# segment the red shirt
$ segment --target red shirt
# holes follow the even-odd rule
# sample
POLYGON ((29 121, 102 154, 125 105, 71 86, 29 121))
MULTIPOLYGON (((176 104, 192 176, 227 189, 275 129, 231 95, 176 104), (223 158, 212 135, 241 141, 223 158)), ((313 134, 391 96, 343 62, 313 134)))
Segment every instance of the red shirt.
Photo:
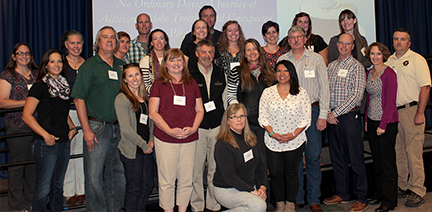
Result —
MULTIPOLYGON (((160 102, 158 112, 162 117, 167 124, 172 128, 179 127, 177 128, 192 127, 195 119, 196 113, 195 109, 196 107, 196 98, 201 98, 201 95, 199 89, 195 80, 191 80, 190 84, 173 84, 169 83, 165 84, 160 83, 159 80, 155 80, 151 90, 150 98, 155 97, 160 98, 160 102), (174 97, 175 93, 178 96, 186 96, 186 106, 174 105, 174 97)), ((185 143, 194 141, 198 139, 198 131, 188 137, 184 139, 178 139, 170 136, 157 127, 155 127, 153 132, 155 137, 162 141, 170 143, 185 143)))

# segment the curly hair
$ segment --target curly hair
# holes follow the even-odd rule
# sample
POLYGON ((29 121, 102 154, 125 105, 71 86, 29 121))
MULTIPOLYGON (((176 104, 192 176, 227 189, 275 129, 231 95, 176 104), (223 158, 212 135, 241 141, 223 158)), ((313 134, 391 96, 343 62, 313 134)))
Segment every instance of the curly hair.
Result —
POLYGON ((391 54, 388 48, 385 44, 379 42, 375 42, 371 44, 370 44, 368 48, 366 49, 365 53, 365 57, 371 60, 370 55, 372 47, 377 46, 380 52, 382 53, 383 57, 383 62, 386 62, 390 56, 391 54))
POLYGON ((239 32, 239 38, 237 42, 237 45, 241 52, 244 46, 245 38, 241 27, 238 22, 234 20, 230 20, 225 23, 222 29, 223 31, 218 43, 219 51, 226 50, 228 49, 229 43, 227 32, 227 27, 232 24, 237 24, 239 32))

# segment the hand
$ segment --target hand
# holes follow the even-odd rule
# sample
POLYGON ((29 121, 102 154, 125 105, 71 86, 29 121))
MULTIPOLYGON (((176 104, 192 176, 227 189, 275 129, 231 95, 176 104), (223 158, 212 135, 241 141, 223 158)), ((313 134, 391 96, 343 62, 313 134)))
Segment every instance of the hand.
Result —
POLYGON ((84 131, 84 140, 86 143, 88 150, 91 151, 94 149, 94 142, 98 143, 96 136, 91 130, 87 131, 84 131))
POLYGON ((183 132, 181 128, 172 128, 166 133, 169 135, 174 138, 179 139, 184 139, 182 138, 183 136, 183 132))
POLYGON ((294 136, 294 133, 289 133, 281 135, 283 136, 282 139, 282 143, 287 143, 292 140, 296 138, 296 136, 294 136))
POLYGON ((181 130, 183 130, 183 134, 184 138, 183 139, 188 137, 196 132, 196 130, 195 130, 191 127, 185 127, 181 130))
POLYGON ((255 195, 256 194, 259 196, 265 201, 267 197, 266 194, 266 188, 263 186, 261 186, 258 190, 254 190, 256 191, 255 195))
POLYGON ((153 151, 154 144, 153 141, 149 141, 148 144, 149 148, 143 153, 145 154, 151 154, 153 151))
POLYGON ((278 133, 273 133, 272 136, 269 136, 275 139, 279 142, 281 143, 282 141, 282 135, 278 133))
POLYGON ((335 125, 338 124, 338 120, 337 119, 331 111, 328 115, 327 120, 328 123, 331 124, 335 125))
POLYGON ((416 113, 414 119, 415 126, 416 125, 420 125, 424 123, 425 121, 425 117, 424 113, 416 113))
POLYGON ((365 130, 367 133, 367 122, 365 122, 365 130))
POLYGON ((319 118, 316 123, 317 128, 320 132, 321 131, 325 130, 327 125, 327 121, 325 119, 321 119, 319 118))
POLYGON ((74 139, 73 138, 77 133, 77 129, 75 128, 76 129, 71 129, 68 134, 68 139, 70 140, 74 139))
POLYGON ((385 133, 385 130, 382 129, 378 127, 377 130, 377 135, 379 136, 385 133))
POLYGON ((47 145, 50 146, 54 145, 56 140, 59 140, 59 138, 54 136, 55 135, 48 134, 45 138, 44 136, 44 140, 47 145))

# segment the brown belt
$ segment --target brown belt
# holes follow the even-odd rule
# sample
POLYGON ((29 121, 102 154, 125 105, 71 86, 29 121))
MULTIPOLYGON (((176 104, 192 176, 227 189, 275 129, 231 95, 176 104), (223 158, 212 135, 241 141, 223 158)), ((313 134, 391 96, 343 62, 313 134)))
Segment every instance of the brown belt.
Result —
POLYGON ((112 122, 103 121, 99 119, 92 117, 91 118, 89 115, 88 120, 96 121, 108 124, 118 124, 118 121, 117 120, 112 122))
POLYGON ((356 106, 349 111, 351 112, 355 111, 360 110, 360 107, 358 106, 356 106))
POLYGON ((319 106, 319 101, 317 101, 313 103, 312 102, 311 107, 319 106))

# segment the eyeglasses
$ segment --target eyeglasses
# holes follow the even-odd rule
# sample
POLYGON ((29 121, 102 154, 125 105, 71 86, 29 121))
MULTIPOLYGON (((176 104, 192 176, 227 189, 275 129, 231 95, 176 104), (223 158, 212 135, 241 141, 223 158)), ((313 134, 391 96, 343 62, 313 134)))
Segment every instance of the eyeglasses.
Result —
POLYGON ((246 117, 247 116, 243 115, 237 116, 235 115, 228 118, 232 120, 235 119, 242 119, 246 117))
POLYGON ((304 37, 304 35, 299 35, 297 36, 289 36, 289 39, 294 40, 297 38, 298 39, 300 39, 304 37))
POLYGON ((15 55, 24 56, 24 55, 29 56, 32 54, 29 52, 25 52, 19 51, 21 52, 16 52, 15 55))
POLYGON ((341 45, 351 46, 353 43, 347 42, 339 42, 339 41, 337 42, 341 45))

